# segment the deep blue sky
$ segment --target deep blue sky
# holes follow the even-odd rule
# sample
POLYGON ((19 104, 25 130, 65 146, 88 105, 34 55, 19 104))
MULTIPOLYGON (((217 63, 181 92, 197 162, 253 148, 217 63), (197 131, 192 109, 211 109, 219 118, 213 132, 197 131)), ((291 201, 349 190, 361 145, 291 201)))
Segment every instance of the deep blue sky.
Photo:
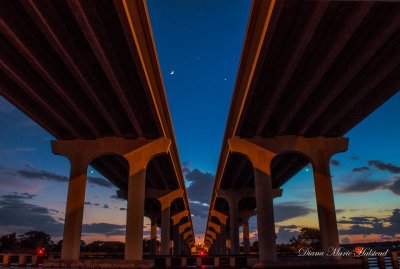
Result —
MULTIPOLYGON (((215 172, 217 165, 246 27, 251 1, 187 1, 170 1, 148 0, 148 9, 181 160, 188 186, 188 191, 196 236, 203 236, 215 172)), ((333 156, 335 161, 331 167, 337 212, 342 241, 391 240, 400 237, 400 140, 400 92, 347 134, 350 139, 348 152, 333 156), (362 218, 369 226, 360 230, 354 217, 362 218)), ((5 100, 0 97, 0 210, 0 216, 9 216, 9 218, 0 218, 0 235, 10 232, 22 232, 34 229, 47 231, 56 239, 61 238, 67 190, 67 177, 69 173, 69 164, 67 159, 51 154, 50 141, 53 137, 5 100)), ((311 170, 308 166, 283 186, 284 193, 282 197, 275 200, 275 210, 278 242, 284 242, 292 236, 303 226, 317 226, 316 209, 311 170)), ((113 198, 116 188, 92 179, 87 186, 84 220, 84 240, 89 241, 97 239, 124 241, 125 208, 126 202, 113 198)), ((255 218, 251 219, 252 236, 256 238, 255 218)), ((101 177, 90 168, 87 174, 92 177, 101 177)))
POLYGON ((174 126, 182 162, 190 161, 193 166, 211 172, 215 170, 218 160, 221 143, 242 47, 251 1, 236 0, 222 1, 209 0, 203 1, 189 1, 185 0, 169 1, 150 0, 147 3, 157 50, 174 126), (173 75, 169 74, 174 71, 173 75))

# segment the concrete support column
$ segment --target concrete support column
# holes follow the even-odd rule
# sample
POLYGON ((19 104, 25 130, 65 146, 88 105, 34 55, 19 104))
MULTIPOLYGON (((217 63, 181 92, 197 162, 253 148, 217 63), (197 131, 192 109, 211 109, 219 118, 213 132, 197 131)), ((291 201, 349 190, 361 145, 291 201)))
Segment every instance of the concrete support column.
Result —
POLYGON ((242 220, 243 226, 243 238, 244 250, 244 254, 248 255, 249 253, 250 255, 250 248, 249 231, 249 227, 248 218, 242 220))
POLYGON ((157 239, 157 217, 154 215, 153 214, 150 218, 151 222, 151 226, 150 241, 150 254, 152 255, 156 255, 157 239))
POLYGON ((398 252, 394 251, 392 251, 391 256, 391 262, 393 269, 399 269, 398 254, 398 252))
POLYGON ((162 206, 161 219, 161 255, 170 255, 170 221, 171 223, 170 216, 170 208, 169 204, 166 208, 162 206))
POLYGON ((221 224, 221 229, 219 241, 219 247, 220 245, 219 254, 222 255, 227 255, 226 238, 226 225, 222 223, 221 224))
POLYGON ((10 267, 10 258, 11 258, 9 254, 3 254, 2 257, 3 255, 2 267, 10 267))
POLYGON ((216 240, 214 241, 212 246, 213 252, 212 254, 217 255, 219 254, 220 244, 220 234, 217 234, 216 240))
POLYGON ((239 226, 238 203, 233 195, 230 199, 229 204, 229 208, 230 228, 230 232, 231 250, 230 254, 232 255, 236 255, 240 254, 239 237, 239 226))
POLYGON ((178 235, 180 236, 180 245, 181 255, 183 255, 187 254, 186 251, 186 245, 185 240, 182 238, 182 234, 178 235))
POLYGON ((32 257, 31 264, 31 268, 36 267, 38 267, 38 255, 33 255, 32 257))
POLYGON ((340 246, 339 241, 334 199, 329 164, 331 155, 324 150, 320 150, 312 157, 314 180, 317 208, 320 231, 321 231, 321 243, 323 251, 328 251, 330 247, 337 248, 340 246))
POLYGON ((26 267, 26 264, 27 256, 22 254, 20 256, 19 254, 18 267, 26 267))
POLYGON ((277 259, 276 254, 276 239, 274 218, 273 197, 273 192, 272 187, 271 176, 256 168, 254 169, 255 181, 256 202, 257 208, 257 221, 258 233, 259 255, 259 259, 261 263, 265 263, 276 262, 277 259))
MULTIPOLYGON (((148 189, 146 195, 148 197, 156 199, 160 202, 161 206, 161 248, 160 255, 170 255, 171 224, 171 219, 172 219, 174 227, 178 223, 183 216, 179 213, 171 218, 170 209, 171 205, 175 199, 181 198, 184 193, 182 189, 177 189, 172 191, 167 189, 167 192, 154 189, 148 189)), ((187 210, 181 213, 187 216, 187 210)))
POLYGON ((79 260, 80 238, 81 234, 86 181, 86 172, 89 162, 104 155, 113 154, 124 157, 128 161, 129 167, 128 190, 127 189, 128 198, 125 253, 125 260, 141 260, 143 252, 143 226, 145 191, 145 168, 149 162, 155 155, 168 152, 171 142, 170 140, 163 137, 158 139, 150 140, 142 138, 134 139, 126 139, 114 137, 108 137, 89 140, 78 139, 72 140, 60 140, 52 141, 52 150, 54 154, 66 156, 70 160, 71 166, 71 172, 69 184, 63 242, 62 259, 67 260, 79 260))
POLYGON ((181 257, 181 268, 186 268, 187 266, 187 258, 185 257, 181 257))
POLYGON ((214 268, 219 268, 220 266, 220 262, 219 257, 214 257, 214 268))
POLYGON ((173 254, 176 255, 181 255, 181 236, 179 230, 179 224, 177 224, 173 226, 173 254))
POLYGON ((185 243, 182 237, 182 234, 186 228, 187 227, 191 227, 191 223, 187 223, 181 224, 181 222, 183 218, 188 217, 189 213, 187 209, 176 214, 171 217, 174 231, 173 237, 174 243, 174 254, 181 255, 183 255, 184 249, 184 245, 185 243))
POLYGON ((61 257, 62 260, 79 260, 83 216, 85 196, 88 162, 87 158, 79 154, 73 156, 69 156, 70 166, 71 166, 68 190, 66 206, 66 210, 61 257))
MULTIPOLYGON (((243 240, 244 250, 244 254, 250 254, 250 250, 249 231, 249 221, 250 217, 256 215, 256 211, 252 210, 245 210, 239 212, 240 219, 242 220, 243 230, 243 240)), ((281 194, 280 190, 276 191, 275 189, 274 192, 274 198, 281 195, 281 194)))
POLYGON ((142 260, 143 250, 143 237, 144 213, 145 191, 145 178, 146 172, 145 168, 141 169, 135 173, 131 173, 132 168, 130 168, 130 175, 128 183, 128 195, 127 218, 126 232, 125 255, 125 260, 142 260))

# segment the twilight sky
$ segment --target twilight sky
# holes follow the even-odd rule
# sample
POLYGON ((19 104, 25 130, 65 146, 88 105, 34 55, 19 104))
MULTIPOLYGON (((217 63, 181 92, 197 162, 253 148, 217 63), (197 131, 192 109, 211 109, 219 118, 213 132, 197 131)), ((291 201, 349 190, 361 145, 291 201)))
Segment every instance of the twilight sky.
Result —
MULTIPOLYGON (((175 131, 181 161, 183 165, 197 239, 203 238, 213 182, 232 94, 250 7, 250 1, 186 1, 167 1, 147 0, 148 8, 163 78, 175 131)), ((350 140, 348 152, 334 155, 331 166, 341 242, 364 242, 374 240, 400 240, 400 125, 398 120, 400 113, 400 92, 396 95, 357 126, 346 135, 350 140)), ((64 157, 52 155, 49 142, 53 137, 5 100, 0 97, 0 208, 0 235, 12 232, 20 233, 34 229, 49 232, 55 240, 61 239, 62 234, 69 169, 69 163, 64 157)), ((83 230, 83 239, 88 242, 96 239, 124 241, 125 232, 126 202, 115 198, 116 188, 89 167, 83 230)), ((307 166, 283 186, 283 196, 275 200, 276 229, 279 243, 285 242, 303 226, 318 226, 311 168, 307 166)), ((253 239, 257 236, 255 216, 250 220, 253 239)), ((148 236, 148 219, 144 235, 148 236)))

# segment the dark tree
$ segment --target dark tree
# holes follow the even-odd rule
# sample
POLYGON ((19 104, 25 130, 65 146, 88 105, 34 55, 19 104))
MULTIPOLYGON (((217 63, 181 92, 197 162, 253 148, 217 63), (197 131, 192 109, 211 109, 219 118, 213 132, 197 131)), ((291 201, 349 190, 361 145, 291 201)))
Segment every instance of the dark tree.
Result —
POLYGON ((321 250, 321 237, 320 230, 315 228, 306 227, 302 227, 304 228, 301 228, 300 233, 297 237, 297 238, 293 237, 289 242, 289 245, 293 247, 296 251, 301 248, 306 247, 311 247, 315 250, 321 250))
POLYGON ((27 232, 24 234, 19 236, 19 237, 21 241, 21 248, 25 249, 36 250, 39 248, 43 248, 48 249, 54 244, 51 240, 51 236, 48 234, 44 232, 40 231, 29 231, 31 232, 27 232))
POLYGON ((0 250, 4 251, 7 250, 15 250, 17 247, 17 237, 16 233, 11 233, 13 234, 8 234, 1 237, 0 240, 0 250))
POLYGON ((258 241, 254 241, 250 248, 250 251, 253 252, 258 252, 259 248, 258 247, 258 241))

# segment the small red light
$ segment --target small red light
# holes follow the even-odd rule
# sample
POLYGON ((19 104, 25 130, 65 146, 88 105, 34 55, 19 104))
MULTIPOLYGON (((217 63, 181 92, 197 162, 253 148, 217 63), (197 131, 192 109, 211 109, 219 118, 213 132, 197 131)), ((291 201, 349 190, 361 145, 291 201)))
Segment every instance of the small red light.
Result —
POLYGON ((44 255, 44 250, 45 249, 41 248, 37 250, 38 255, 44 255))
POLYGON ((354 250, 355 254, 358 255, 362 253, 363 249, 363 247, 361 246, 357 246, 354 250))
POLYGON ((201 250, 200 255, 203 256, 204 254, 203 250, 202 252, 201 250))

